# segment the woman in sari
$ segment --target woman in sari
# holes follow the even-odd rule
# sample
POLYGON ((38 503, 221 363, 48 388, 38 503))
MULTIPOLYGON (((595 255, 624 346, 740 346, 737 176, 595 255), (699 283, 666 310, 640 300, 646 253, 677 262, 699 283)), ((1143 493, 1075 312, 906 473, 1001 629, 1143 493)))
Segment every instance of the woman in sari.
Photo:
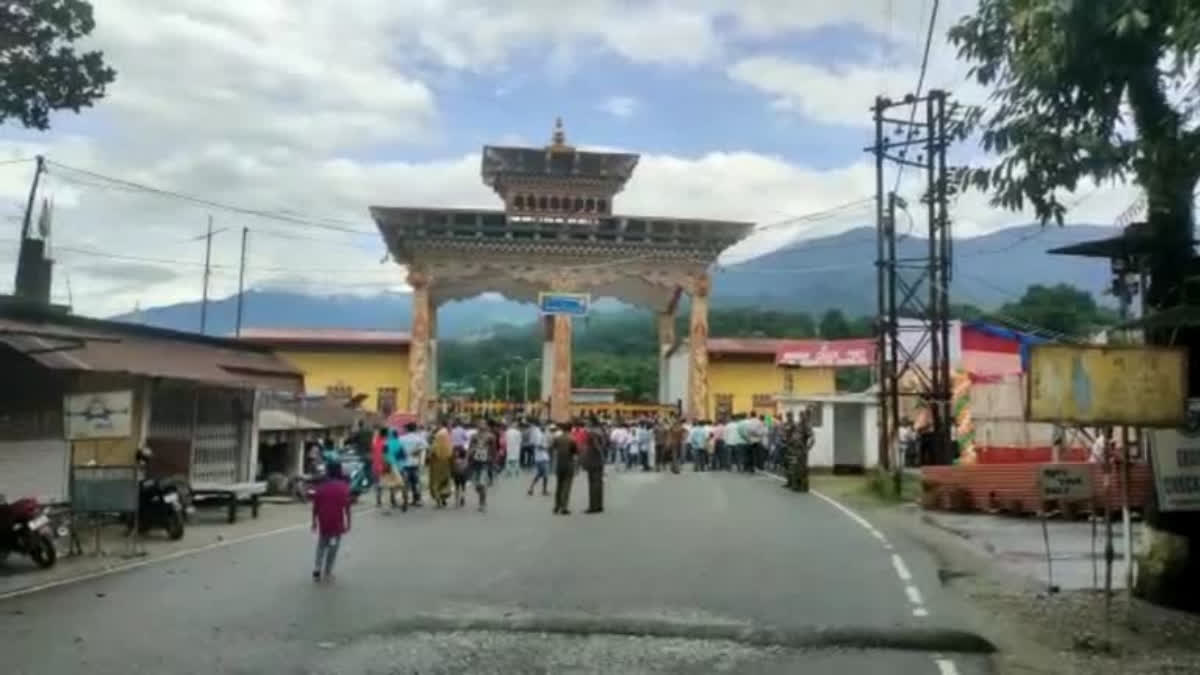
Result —
POLYGON ((440 507, 445 507, 451 495, 451 472, 453 456, 450 433, 445 423, 439 425, 434 435, 429 460, 429 476, 430 494, 436 504, 440 507))

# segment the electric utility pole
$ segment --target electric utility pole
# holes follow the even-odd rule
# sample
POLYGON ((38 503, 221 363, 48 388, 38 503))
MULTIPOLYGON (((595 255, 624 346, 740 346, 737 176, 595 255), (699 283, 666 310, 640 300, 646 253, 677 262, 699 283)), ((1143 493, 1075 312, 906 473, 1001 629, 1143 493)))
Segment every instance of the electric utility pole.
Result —
POLYGON ((213 220, 210 214, 208 220, 207 234, 205 235, 206 243, 203 277, 203 285, 200 324, 200 334, 206 334, 208 295, 210 279, 210 270, 212 239, 214 234, 213 227, 213 220))
POLYGON ((23 216, 18 251, 18 255, 14 285, 14 295, 24 295, 26 288, 22 281, 28 273, 23 268, 28 262, 29 255, 26 249, 32 223, 32 217, 41 175, 45 169, 45 163, 43 155, 37 155, 36 160, 35 172, 28 195, 26 207, 23 216))
POLYGON ((241 245, 237 303, 236 308, 235 337, 240 337, 243 316, 244 296, 244 282, 246 258, 248 227, 243 227, 241 245))
POLYGON ((922 96, 907 95, 899 101, 877 96, 873 110, 875 144, 865 149, 875 156, 876 176, 877 232, 878 365, 880 369, 880 407, 879 466, 893 469, 893 446, 898 440, 901 396, 917 396, 929 409, 933 435, 932 462, 948 463, 953 456, 951 434, 950 327, 949 292, 952 270, 952 238, 948 209, 948 171, 945 153, 951 139, 946 125, 955 108, 947 111, 947 94, 939 89, 922 96), (884 169, 891 165, 924 169, 925 185, 921 201, 927 208, 927 232, 925 241, 915 240, 901 252, 897 250, 915 227, 904 200, 894 192, 884 193, 884 169), (903 234, 897 234, 897 211, 902 211, 913 226, 903 234), (916 384, 915 391, 901 392, 901 383, 916 384), (913 114, 889 116, 890 111, 903 108, 913 114))

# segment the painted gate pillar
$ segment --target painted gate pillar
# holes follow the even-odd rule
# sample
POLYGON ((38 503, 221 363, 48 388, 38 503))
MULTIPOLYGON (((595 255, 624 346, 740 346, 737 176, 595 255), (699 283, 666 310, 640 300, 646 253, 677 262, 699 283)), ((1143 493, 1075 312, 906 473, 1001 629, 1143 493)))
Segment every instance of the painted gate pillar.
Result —
POLYGON ((550 404, 550 419, 557 423, 569 422, 572 382, 572 328, 571 317, 566 315, 554 315, 552 327, 553 360, 552 381, 550 404))
POLYGON ((701 419, 707 417, 708 399, 709 395, 707 338, 709 330, 708 317, 710 282, 707 274, 702 274, 692 279, 689 342, 689 361, 688 398, 685 413, 691 417, 701 419))
POLYGON ((410 267, 407 280, 412 290, 412 309, 411 338, 409 353, 409 409, 423 421, 428 420, 432 409, 430 402, 432 397, 429 388, 431 380, 431 340, 433 327, 432 306, 430 295, 431 277, 426 271, 410 267))

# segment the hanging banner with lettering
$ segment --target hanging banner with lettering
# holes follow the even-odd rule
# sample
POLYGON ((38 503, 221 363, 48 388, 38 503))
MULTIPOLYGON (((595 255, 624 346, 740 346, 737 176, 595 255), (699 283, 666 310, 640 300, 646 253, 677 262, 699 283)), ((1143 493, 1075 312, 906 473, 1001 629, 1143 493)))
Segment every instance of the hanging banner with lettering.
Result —
POLYGON ((848 339, 842 340, 818 341, 820 340, 787 342, 776 352, 776 365, 795 367, 862 367, 874 365, 876 342, 872 339, 848 339))

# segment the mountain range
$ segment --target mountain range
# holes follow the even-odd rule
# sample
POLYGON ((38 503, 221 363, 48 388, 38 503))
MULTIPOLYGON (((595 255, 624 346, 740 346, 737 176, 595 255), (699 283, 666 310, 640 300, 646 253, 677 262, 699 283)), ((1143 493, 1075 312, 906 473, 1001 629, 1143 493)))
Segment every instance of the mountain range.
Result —
MULTIPOLYGON (((810 239, 737 264, 721 267, 713 272, 712 304, 714 308, 744 306, 817 313, 834 307, 852 316, 875 313, 875 271, 876 245, 874 228, 860 227, 827 237, 810 239)), ((1116 235, 1114 227, 1078 225, 1062 227, 1030 225, 1010 228, 975 237, 954 240, 951 300, 990 309, 1019 297, 1029 285, 1067 283, 1092 293, 1100 300, 1109 280, 1108 264, 1104 261, 1047 254, 1047 249, 1116 235)), ((410 297, 402 292, 371 295, 313 295, 265 288, 244 293, 244 325, 259 327, 339 327, 351 329, 407 330, 411 316, 410 297)), ((488 294, 439 307, 438 320, 440 338, 484 337, 497 324, 525 324, 537 317, 536 307, 488 294)), ((147 309, 113 318, 193 332, 199 328, 200 302, 188 302, 147 309)), ((236 295, 209 302, 208 333, 233 334, 236 311, 236 295)), ((929 242, 911 235, 896 242, 899 259, 923 256, 929 242)), ((629 309, 614 299, 599 299, 593 306, 599 314, 629 309)))

